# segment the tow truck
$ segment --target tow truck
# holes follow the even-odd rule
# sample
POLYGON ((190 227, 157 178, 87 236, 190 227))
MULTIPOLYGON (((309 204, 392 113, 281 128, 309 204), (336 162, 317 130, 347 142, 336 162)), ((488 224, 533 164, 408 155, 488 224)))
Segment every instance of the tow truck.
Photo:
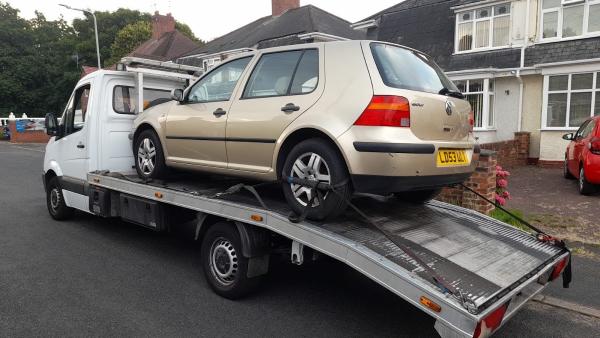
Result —
POLYGON ((45 153, 43 179, 50 213, 55 219, 67 218, 75 209, 109 219, 119 218, 161 232, 167 232, 183 224, 192 224, 195 230, 194 239, 201 243, 201 258, 205 276, 213 290, 221 296, 236 299, 255 291, 263 276, 268 273, 272 254, 288 254, 291 263, 299 265, 325 255, 348 265, 435 319, 435 328, 441 337, 488 337, 509 320, 529 300, 562 274, 565 288, 570 280, 570 252, 563 243, 538 231, 529 233, 474 211, 434 200, 423 204, 402 203, 394 199, 380 196, 360 195, 347 202, 353 206, 342 216, 324 222, 313 222, 291 212, 276 184, 249 182, 235 178, 175 172, 165 180, 144 181, 134 174, 130 135, 132 119, 154 101, 162 102, 169 91, 187 86, 203 72, 199 68, 136 58, 124 58, 115 71, 100 70, 86 76, 79 81, 60 121, 52 115, 46 117, 47 132, 52 136, 45 153))

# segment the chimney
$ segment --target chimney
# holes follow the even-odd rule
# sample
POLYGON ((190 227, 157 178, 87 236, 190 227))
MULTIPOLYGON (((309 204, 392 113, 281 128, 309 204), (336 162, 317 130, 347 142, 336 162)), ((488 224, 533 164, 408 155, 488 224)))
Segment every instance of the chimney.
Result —
POLYGON ((300 5, 300 0, 272 0, 272 16, 278 16, 291 9, 298 8, 300 5))
POLYGON ((175 20, 172 16, 170 12, 165 15, 160 15, 157 10, 152 18, 152 39, 159 39, 164 33, 171 32, 175 30, 175 20))

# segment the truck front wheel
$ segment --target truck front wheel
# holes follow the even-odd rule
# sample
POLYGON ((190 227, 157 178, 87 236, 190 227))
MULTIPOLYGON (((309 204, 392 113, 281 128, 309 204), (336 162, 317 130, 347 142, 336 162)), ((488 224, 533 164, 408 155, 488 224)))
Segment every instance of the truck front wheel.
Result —
POLYGON ((207 282, 215 292, 223 297, 230 299, 238 299, 254 291, 259 285, 261 281, 261 276, 250 278, 247 277, 249 259, 243 256, 240 236, 238 231, 231 223, 225 222, 220 222, 211 226, 207 231, 202 241, 201 253, 202 265, 207 282))
POLYGON ((67 206, 64 198, 58 177, 52 177, 48 182, 46 188, 46 195, 47 207, 50 214, 53 219, 58 220, 63 220, 67 219, 73 215, 73 209, 67 206))

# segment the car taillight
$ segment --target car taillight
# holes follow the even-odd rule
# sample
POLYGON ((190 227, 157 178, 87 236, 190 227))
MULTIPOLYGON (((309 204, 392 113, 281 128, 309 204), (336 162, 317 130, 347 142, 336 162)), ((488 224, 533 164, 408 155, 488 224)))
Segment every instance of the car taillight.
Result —
POLYGON ((508 302, 492 312, 478 323, 473 335, 474 338, 480 338, 487 337, 499 327, 506 312, 508 307, 508 302))
POLYGON ((555 279, 560 276, 561 272, 563 271, 566 266, 568 262, 569 257, 567 256, 556 264, 553 269, 552 273, 549 279, 551 281, 555 279))
POLYGON ((410 108, 408 99, 400 96, 373 96, 368 106, 354 124, 358 126, 380 126, 403 127, 410 127, 410 108))
POLYGON ((470 131, 473 132, 474 128, 474 113, 472 109, 469 113, 469 117, 470 131))
POLYGON ((588 145, 590 152, 592 152, 594 154, 600 155, 600 139, 599 137, 595 137, 591 139, 588 145))

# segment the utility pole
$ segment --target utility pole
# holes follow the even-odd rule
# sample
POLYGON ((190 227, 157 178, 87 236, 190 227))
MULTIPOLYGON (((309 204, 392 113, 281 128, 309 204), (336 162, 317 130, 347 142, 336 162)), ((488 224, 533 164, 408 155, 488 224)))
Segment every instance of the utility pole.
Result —
POLYGON ((102 69, 101 64, 100 54, 99 43, 98 35, 97 20, 95 14, 90 10, 74 8, 70 6, 63 4, 59 4, 59 5, 68 9, 79 11, 92 15, 94 22, 95 39, 96 45, 97 58, 98 70, 102 69))

